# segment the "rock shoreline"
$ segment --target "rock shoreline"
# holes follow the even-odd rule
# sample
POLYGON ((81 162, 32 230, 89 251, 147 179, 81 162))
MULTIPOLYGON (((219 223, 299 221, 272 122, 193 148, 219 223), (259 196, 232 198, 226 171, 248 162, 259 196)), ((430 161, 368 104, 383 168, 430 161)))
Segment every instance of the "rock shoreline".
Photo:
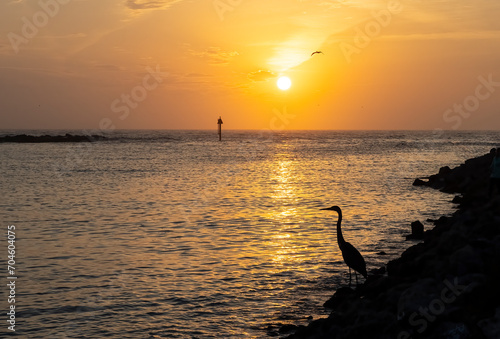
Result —
POLYGON ((0 143, 45 143, 54 142, 58 143, 63 142, 92 142, 106 140, 107 138, 103 136, 99 135, 73 135, 69 134, 53 136, 49 135, 36 136, 23 134, 19 134, 21 135, 3 136, 0 137, 0 143))
POLYGON ((287 339, 318 338, 451 338, 455 339, 476 338, 500 338, 500 191, 493 198, 488 198, 489 167, 494 154, 490 153, 467 161, 454 169, 443 167, 438 173, 423 180, 418 178, 413 184, 438 189, 444 192, 458 194, 453 201, 459 204, 457 211, 451 216, 432 221, 436 227, 423 233, 423 241, 409 248, 398 258, 389 262, 387 266, 371 272, 366 282, 354 289, 342 286, 324 306, 332 310, 330 317, 313 321, 307 326, 288 326, 281 329, 280 334, 295 332, 287 339))

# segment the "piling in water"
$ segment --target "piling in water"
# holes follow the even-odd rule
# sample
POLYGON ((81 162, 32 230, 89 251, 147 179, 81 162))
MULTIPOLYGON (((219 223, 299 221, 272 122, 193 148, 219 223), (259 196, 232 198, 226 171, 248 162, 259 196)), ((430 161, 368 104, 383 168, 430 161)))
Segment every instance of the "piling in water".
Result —
POLYGON ((222 136, 221 130, 221 126, 223 123, 222 118, 221 120, 221 116, 220 115, 217 123, 218 125, 218 129, 219 141, 221 141, 221 134, 222 136))

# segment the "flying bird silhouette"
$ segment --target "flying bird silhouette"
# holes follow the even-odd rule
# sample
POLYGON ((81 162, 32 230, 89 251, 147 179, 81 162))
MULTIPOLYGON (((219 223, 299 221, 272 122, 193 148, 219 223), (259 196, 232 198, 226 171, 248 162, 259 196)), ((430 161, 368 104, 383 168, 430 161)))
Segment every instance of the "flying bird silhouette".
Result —
POLYGON ((320 210, 330 210, 338 212, 337 231, 337 241, 340 249, 342 253, 343 258, 349 269, 350 278, 349 282, 349 286, 351 286, 351 268, 355 271, 356 283, 358 285, 357 272, 358 272, 366 278, 367 278, 366 264, 364 258, 360 253, 353 245, 348 242, 344 240, 342 233, 341 227, 342 217, 342 212, 339 206, 333 206, 329 208, 324 208, 320 210))
POLYGON ((321 54, 319 53, 324 54, 322 51, 316 51, 312 53, 311 56, 313 56, 315 54, 321 54))

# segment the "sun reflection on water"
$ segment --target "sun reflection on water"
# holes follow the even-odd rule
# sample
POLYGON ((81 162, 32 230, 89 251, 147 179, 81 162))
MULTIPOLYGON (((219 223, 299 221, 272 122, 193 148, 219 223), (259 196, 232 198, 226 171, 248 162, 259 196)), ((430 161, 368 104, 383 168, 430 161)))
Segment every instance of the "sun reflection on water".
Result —
MULTIPOLYGON (((316 256, 315 247, 320 246, 319 237, 316 236, 316 232, 310 232, 308 225, 303 222, 304 208, 303 204, 309 193, 302 190, 301 184, 304 180, 304 168, 300 168, 300 162, 296 161, 293 154, 287 145, 281 145, 274 159, 268 166, 270 183, 272 188, 269 195, 272 208, 267 209, 265 215, 268 220, 272 221, 273 227, 267 239, 266 248, 267 254, 273 263, 272 273, 286 276, 289 272, 302 271, 305 261, 313 261, 316 256)), ((307 270, 318 268, 313 263, 307 270)))

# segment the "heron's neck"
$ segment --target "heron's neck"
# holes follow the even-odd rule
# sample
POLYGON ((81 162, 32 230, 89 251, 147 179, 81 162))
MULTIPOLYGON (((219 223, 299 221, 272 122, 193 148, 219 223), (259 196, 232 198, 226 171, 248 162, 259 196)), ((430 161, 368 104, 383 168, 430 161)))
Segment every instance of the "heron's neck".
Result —
POLYGON ((342 213, 340 210, 338 213, 337 230, 337 239, 339 243, 344 243, 345 241, 343 237, 341 227, 342 217, 342 213))

